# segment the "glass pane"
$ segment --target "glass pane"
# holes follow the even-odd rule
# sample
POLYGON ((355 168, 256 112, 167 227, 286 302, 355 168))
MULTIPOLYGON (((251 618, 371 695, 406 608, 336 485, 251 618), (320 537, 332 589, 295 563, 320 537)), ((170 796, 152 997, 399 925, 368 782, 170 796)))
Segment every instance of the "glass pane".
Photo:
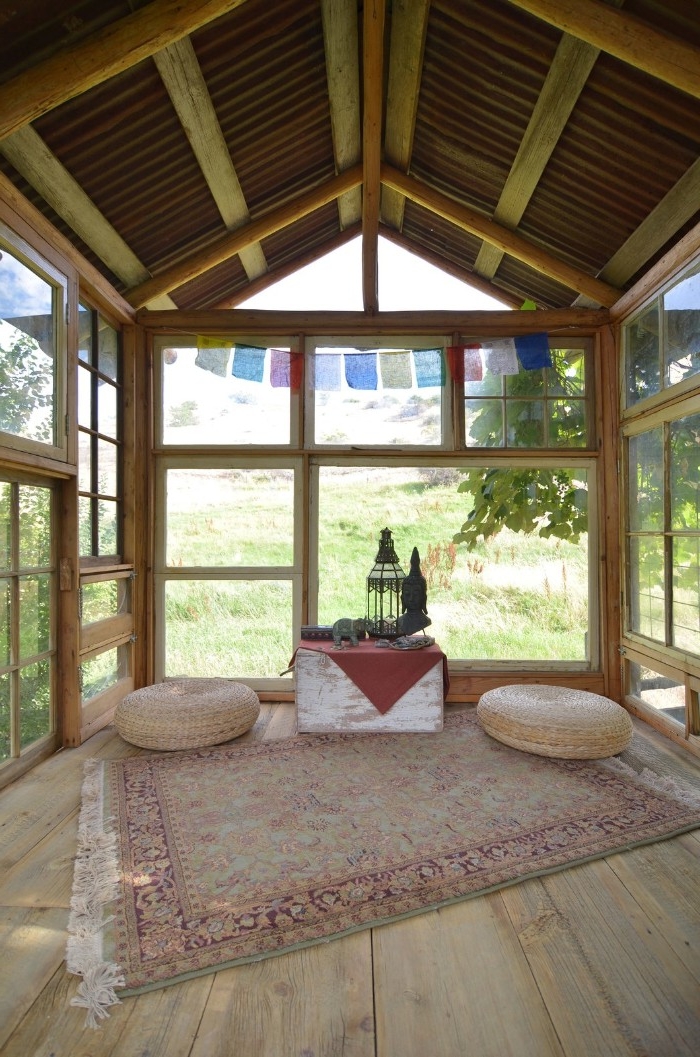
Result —
POLYGON ((118 332, 103 319, 99 316, 98 321, 98 368, 101 373, 106 375, 115 382, 119 382, 119 357, 118 332))
POLYGON ((11 654, 11 581, 4 579, 0 581, 0 666, 6 666, 10 664, 12 659, 11 654))
POLYGON ((21 568, 47 567, 51 565, 51 491, 46 488, 27 485, 19 485, 19 563, 21 568))
POLYGON ((522 370, 516 375, 504 375, 506 396, 525 397, 535 397, 544 395, 545 387, 545 374, 543 370, 522 370))
POLYGON ((12 560, 11 541, 11 504, 12 488, 9 482, 0 482, 0 569, 5 570, 10 569, 12 560))
POLYGON ((661 364, 659 337, 659 309, 656 303, 629 324, 624 331, 626 358, 626 382, 627 406, 631 406, 640 401, 661 391, 661 364))
POLYGON ((91 359, 92 337, 92 311, 82 304, 79 304, 78 329, 78 356, 80 361, 90 363, 91 359))
POLYGON ((118 492, 118 476, 117 472, 118 446, 105 440, 98 439, 97 443, 98 459, 98 490, 100 494, 117 497, 118 492))
POLYGON ((92 423, 92 383, 93 375, 91 371, 79 364, 78 375, 78 421, 79 425, 87 429, 93 428, 92 423))
POLYGON ((544 446, 544 401, 509 400, 506 405, 507 431, 507 443, 509 447, 516 447, 539 448, 544 446))
POLYGON ((641 537, 630 539, 630 629, 660 642, 665 642, 665 612, 664 567, 664 541, 662 537, 641 537))
POLYGON ((294 470, 271 468, 267 469, 178 469, 168 470, 166 476, 167 543, 166 562, 168 566, 292 566, 294 559, 294 470))
POLYGON ((82 585, 80 590, 81 598, 81 622, 83 627, 96 622, 130 612, 131 608, 131 582, 125 578, 117 580, 101 581, 82 585))
POLYGON ((92 435, 79 430, 78 439, 78 458, 79 490, 83 492, 88 492, 92 491, 92 468, 91 464, 92 442, 92 435))
POLYGON ((393 350, 384 352, 379 357, 375 351, 364 353, 356 349, 317 348, 313 361, 315 443, 322 445, 439 445, 442 438, 442 395, 441 372, 444 366, 439 353, 435 359, 436 384, 422 384, 432 380, 432 375, 423 379, 421 367, 414 364, 414 357, 429 350, 393 350), (395 384, 402 362, 405 368, 402 388, 395 384))
POLYGON ((684 725, 685 721, 685 690, 684 685, 646 666, 631 662, 629 666, 630 688, 630 694, 641 699, 645 704, 659 711, 665 718, 684 725))
POLYGON ((54 444, 54 402, 56 347, 54 328, 54 288, 31 270, 4 248, 0 257, 0 375, 3 379, 3 398, 0 404, 0 430, 30 440, 48 444, 54 444))
POLYGON ((111 384, 100 379, 98 383, 98 432, 113 438, 117 438, 117 389, 111 384))
POLYGON ((10 758, 11 754, 11 675, 5 674, 0 677, 0 761, 10 758))
POLYGON ((481 381, 465 382, 464 387, 465 397, 486 397, 488 396, 499 397, 503 395, 503 376, 486 371, 481 381))
POLYGON ((663 299, 665 350, 665 363, 666 385, 672 385, 700 372, 700 272, 687 276, 666 293, 663 299))
POLYGON ((92 535, 92 514, 93 506, 89 498, 80 496, 78 501, 79 523, 79 547, 81 556, 89 556, 93 554, 92 535))
POLYGON ((635 531, 650 531, 664 529, 664 489, 663 436, 662 429, 658 428, 629 438, 628 447, 629 479, 629 508, 630 530, 635 531))
POLYGON ((126 644, 106 651, 85 661, 80 667, 80 676, 82 691, 81 697, 83 704, 117 683, 122 678, 126 678, 129 674, 129 649, 126 644))
POLYGON ((19 578, 20 655, 20 661, 49 650, 51 643, 51 578, 48 574, 41 576, 23 576, 19 578))
POLYGON ((681 529, 700 530, 700 414, 696 414, 671 423, 670 430, 671 456, 671 524, 673 529, 681 529))
POLYGON ((673 597, 672 620, 673 645, 687 652, 700 655, 700 537, 676 537, 673 542, 673 597))
MULTIPOLYGON (((577 543, 515 531, 505 527, 485 543, 482 538, 471 551, 452 540, 474 508, 474 496, 458 490, 466 475, 444 467, 321 467, 319 471, 319 579, 318 624, 329 625, 342 616, 362 616, 367 610, 367 579, 376 558, 381 531, 386 527, 392 531, 396 552, 404 572, 409 572, 412 547, 417 547, 428 590, 428 614, 432 622, 425 630, 452 659, 585 661, 588 655, 588 541, 585 532, 577 543)), ((534 495, 520 488, 512 471, 495 471, 515 513, 537 503, 537 486, 534 495)), ((586 478, 579 480, 571 496, 581 523, 585 527, 586 478)), ((484 483, 484 473, 479 469, 474 491, 494 487, 493 477, 484 483)), ((556 492, 551 471, 548 484, 551 497, 556 492)), ((571 472, 563 470, 558 473, 571 481, 571 472)))
POLYGON ((288 666, 294 647, 292 633, 292 584, 287 581, 169 581, 165 586, 166 627, 165 632, 166 655, 165 676, 203 676, 258 678, 278 677, 288 666))
POLYGON ((23 749, 44 735, 48 734, 52 731, 51 714, 51 665, 49 661, 42 661, 28 666, 20 671, 20 745, 23 749))
POLYGON ((572 397, 582 397, 585 393, 585 372, 586 360, 585 349, 551 349, 553 367, 546 370, 547 391, 550 396, 557 395, 572 397))
POLYGON ((566 400, 555 400, 547 402, 548 417, 548 443, 550 447, 585 447, 587 439, 586 422, 586 403, 582 400, 564 399, 566 400))
POLYGON ((265 350, 262 382, 232 376, 233 351, 229 348, 213 349, 163 349, 162 366, 163 392, 163 443, 192 445, 247 444, 262 445, 290 443, 290 387, 273 386, 271 376, 272 350, 265 350))
POLYGON ((502 447, 504 443, 503 413, 504 405, 502 400, 492 399, 477 400, 468 398, 465 402, 465 435, 466 445, 470 447, 502 447))
POLYGON ((99 548, 98 555, 115 555, 119 552, 118 539, 118 505, 116 501, 104 500, 100 499, 97 504, 98 516, 99 548))

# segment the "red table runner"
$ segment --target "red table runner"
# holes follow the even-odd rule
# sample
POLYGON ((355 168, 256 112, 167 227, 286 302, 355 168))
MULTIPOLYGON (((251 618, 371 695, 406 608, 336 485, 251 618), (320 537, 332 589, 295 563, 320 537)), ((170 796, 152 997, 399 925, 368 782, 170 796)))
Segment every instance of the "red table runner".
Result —
MULTIPOLYGON (((450 687, 446 657, 437 645, 409 650, 390 648, 377 648, 373 640, 361 640, 358 645, 336 650, 332 641, 320 640, 303 640, 297 648, 327 654, 355 684, 380 713, 384 714, 424 675, 438 664, 442 662, 443 685, 445 697, 450 687)), ((294 663, 296 652, 290 665, 294 663)))

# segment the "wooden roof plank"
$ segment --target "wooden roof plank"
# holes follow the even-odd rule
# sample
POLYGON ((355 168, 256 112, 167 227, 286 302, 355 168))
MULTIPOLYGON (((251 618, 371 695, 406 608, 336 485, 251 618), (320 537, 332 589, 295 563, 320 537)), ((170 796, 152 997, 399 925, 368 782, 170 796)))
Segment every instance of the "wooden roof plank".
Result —
MULTIPOLYGON (((17 170, 79 237, 127 287, 144 282, 150 277, 150 273, 42 139, 31 127, 26 126, 0 142, 0 150, 17 170)), ((170 297, 162 295, 149 301, 149 307, 163 309, 176 307, 170 297)))
MULTIPOLYGON (((224 222, 228 230, 236 229, 250 220, 248 207, 193 47, 189 38, 183 38, 154 55, 154 60, 180 121, 224 222)), ((249 279, 254 279, 267 271, 267 263, 260 244, 256 243, 242 249, 238 255, 249 279)))
POLYGON ((285 204, 254 220, 248 224, 215 240, 208 246, 130 290, 125 297, 134 308, 141 308, 154 297, 171 291, 228 259, 245 247, 266 237, 326 204, 362 182, 362 166, 358 165, 285 204))
POLYGON ((66 48, 0 86, 0 139, 15 131, 68 100, 126 70, 211 21, 241 5, 246 0, 189 0, 174 4, 169 0, 153 0, 149 4, 87 38, 66 48))
MULTIPOLYGON (((492 218, 508 227, 516 227, 519 223, 564 129, 599 54, 599 50, 584 42, 565 34, 558 47, 492 218)), ((485 278, 493 278, 504 253, 492 245, 484 243, 475 261, 475 270, 485 278)))
MULTIPOLYGON (((360 105, 359 42, 357 6, 355 0, 321 0, 321 4, 331 125, 336 171, 341 172, 359 163, 362 156, 360 105)), ((360 221, 362 208, 361 190, 357 188, 338 198, 338 209, 341 228, 348 228, 360 221)))
POLYGON ((383 60, 385 11, 385 0, 371 0, 363 6, 364 103, 363 116, 363 163, 362 233, 362 285, 364 310, 375 314, 378 310, 378 238, 381 183, 380 178, 382 136, 383 60))
MULTIPOLYGON (((430 0, 396 0, 392 8, 385 130, 384 135, 384 154, 386 161, 405 172, 409 172, 422 73, 424 51, 430 5, 430 0)), ((381 213, 383 221, 400 232, 403 222, 405 198, 389 188, 383 188, 381 202, 381 213)))
POLYGON ((485 217, 468 207, 387 165, 382 165, 382 181, 400 191, 416 203, 496 246, 504 252, 571 288, 594 299, 597 304, 609 307, 618 299, 620 291, 559 259, 523 237, 485 217))
POLYGON ((617 58, 693 96, 700 98, 700 49, 668 35, 625 11, 620 11, 599 0, 509 0, 512 4, 617 58))

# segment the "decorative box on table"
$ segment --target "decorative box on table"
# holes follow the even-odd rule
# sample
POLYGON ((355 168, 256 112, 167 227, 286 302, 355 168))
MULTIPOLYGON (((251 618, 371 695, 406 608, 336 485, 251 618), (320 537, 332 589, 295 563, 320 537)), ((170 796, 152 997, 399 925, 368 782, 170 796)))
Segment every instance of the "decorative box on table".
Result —
POLYGON ((332 643, 320 641, 303 641, 295 653, 294 660, 298 732, 365 731, 388 732, 415 732, 438 731, 443 728, 443 705, 448 686, 446 657, 436 644, 412 651, 376 647, 374 641, 368 640, 341 650, 335 649, 332 643))

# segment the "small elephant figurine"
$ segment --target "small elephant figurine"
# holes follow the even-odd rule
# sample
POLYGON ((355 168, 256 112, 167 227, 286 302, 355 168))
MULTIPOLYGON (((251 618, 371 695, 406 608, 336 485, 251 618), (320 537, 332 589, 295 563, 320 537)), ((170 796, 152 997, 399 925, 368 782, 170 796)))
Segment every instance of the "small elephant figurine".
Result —
POLYGON ((342 639, 349 639, 352 646, 358 646, 358 633, 363 633, 366 629, 366 620, 363 618, 354 619, 350 618, 341 618, 334 623, 333 628, 333 634, 334 648, 343 648, 342 643, 342 639))

